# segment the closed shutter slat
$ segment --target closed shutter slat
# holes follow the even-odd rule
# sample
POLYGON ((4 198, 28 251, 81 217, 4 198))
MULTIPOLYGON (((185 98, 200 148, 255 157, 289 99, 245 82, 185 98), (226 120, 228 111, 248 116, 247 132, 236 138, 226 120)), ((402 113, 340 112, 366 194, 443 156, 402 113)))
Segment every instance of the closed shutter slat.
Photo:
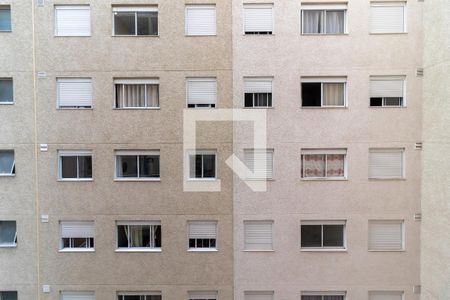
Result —
POLYGON ((274 293, 272 292, 246 292, 245 295, 244 299, 247 300, 273 300, 274 296, 274 293))
POLYGON ((402 239, 403 241, 402 225, 402 221, 395 221, 397 222, 389 221, 384 222, 382 221, 377 221, 369 223, 369 250, 402 250, 403 246, 402 239))
POLYGON ((375 98, 380 97, 403 97, 403 87, 404 83, 403 80, 372 80, 371 78, 370 85, 370 96, 375 98))
POLYGON ((187 98, 188 104, 216 104, 217 84, 215 80, 209 80, 205 81, 197 80, 189 80, 187 83, 187 98))
POLYGON ((371 151, 369 154, 369 178, 403 178, 403 151, 396 150, 391 151, 387 150, 385 151, 371 151))
POLYGON ((244 228, 245 250, 273 250, 272 224, 272 222, 264 222, 260 221, 260 222, 254 221, 256 222, 244 222, 244 228))
POLYGON ((62 80, 58 80, 57 84, 58 86, 58 102, 60 107, 92 107, 92 84, 91 80, 79 80, 75 79, 73 80, 67 79, 62 80))
POLYGON ((244 80, 244 93, 272 93, 272 81, 270 80, 244 80))
POLYGON ((86 222, 78 221, 80 222, 70 221, 64 221, 66 222, 61 222, 61 234, 63 238, 93 238, 94 236, 94 222, 86 222))
POLYGON ((273 177, 273 152, 264 150, 246 150, 244 154, 244 159, 247 166, 251 173, 250 173, 248 177, 264 179, 269 179, 273 177))
POLYGON ((372 5, 371 8, 371 21, 370 21, 372 33, 400 33, 404 32, 404 5, 400 4, 396 6, 390 6, 372 5))
POLYGON ((215 239, 216 237, 216 230, 217 224, 214 222, 197 222, 193 223, 189 223, 189 238, 196 239, 215 239))
POLYGON ((61 295, 61 300, 95 300, 95 296, 94 292, 62 292, 61 295))
POLYGON ((88 6, 60 6, 55 8, 56 30, 56 35, 61 36, 89 36, 91 31, 90 16, 90 10, 88 6))
POLYGON ((272 12, 272 8, 266 7, 248 7, 244 9, 244 32, 272 32, 273 30, 272 12))
POLYGON ((216 35, 216 11, 215 7, 207 7, 203 6, 195 7, 186 7, 186 35, 216 35))

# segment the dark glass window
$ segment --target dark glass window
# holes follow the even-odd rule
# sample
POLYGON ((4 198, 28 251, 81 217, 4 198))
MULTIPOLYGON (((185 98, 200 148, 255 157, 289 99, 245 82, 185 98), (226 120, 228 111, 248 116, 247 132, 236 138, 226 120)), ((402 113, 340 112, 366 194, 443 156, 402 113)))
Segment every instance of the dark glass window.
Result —
POLYGON ((0 6, 0 31, 11 31, 11 11, 10 6, 0 6))
POLYGON ((117 177, 122 178, 160 178, 160 155, 118 155, 116 159, 117 159, 117 177))
POLYGON ((92 178, 92 156, 61 156, 61 179, 75 179, 92 178))
POLYGON ((272 107, 272 93, 245 93, 245 99, 244 103, 245 107, 272 107))
POLYGON ((216 158, 215 154, 197 154, 195 155, 189 155, 190 171, 190 175, 189 173, 190 178, 216 178, 216 164, 215 160, 216 158))
POLYGON ((131 11, 127 12, 114 11, 114 35, 158 35, 158 12, 142 11, 135 12, 131 11))
POLYGON ((320 247, 322 246, 321 235, 321 229, 322 231, 321 225, 302 225, 301 228, 301 247, 320 247))
MULTIPOLYGON (((0 77, 0 103, 9 103, 13 102, 13 80, 11 79, 1 79, 0 77)), ((1 13, 1 9, 0 11, 1 13)))
POLYGON ((337 225, 301 225, 301 247, 306 248, 324 248, 322 247, 340 248, 344 247, 344 225, 335 224, 337 225))
POLYGON ((315 83, 305 82, 303 83, 302 84, 302 106, 307 107, 316 106, 320 107, 321 105, 321 83, 315 83))

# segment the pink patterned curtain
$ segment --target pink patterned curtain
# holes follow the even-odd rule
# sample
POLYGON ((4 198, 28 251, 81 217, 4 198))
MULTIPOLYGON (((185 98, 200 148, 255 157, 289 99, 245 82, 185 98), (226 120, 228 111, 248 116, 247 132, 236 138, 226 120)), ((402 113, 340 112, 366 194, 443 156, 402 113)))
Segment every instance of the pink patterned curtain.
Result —
MULTIPOLYGON (((336 155, 327 155, 327 177, 343 177, 344 175, 344 155, 338 154, 334 154, 336 155)), ((328 299, 331 300, 335 300, 333 299, 328 299)))
POLYGON ((325 177, 325 155, 303 155, 303 168, 302 173, 304 177, 325 177))

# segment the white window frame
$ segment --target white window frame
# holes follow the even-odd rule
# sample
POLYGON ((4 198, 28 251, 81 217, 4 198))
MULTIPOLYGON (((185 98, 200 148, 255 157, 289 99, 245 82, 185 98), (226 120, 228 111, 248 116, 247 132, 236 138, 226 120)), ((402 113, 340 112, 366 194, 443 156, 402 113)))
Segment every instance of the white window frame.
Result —
POLYGON ((348 150, 345 148, 332 149, 330 148, 317 149, 303 148, 301 151, 301 166, 303 166, 303 174, 301 174, 301 179, 306 181, 311 180, 348 180, 348 150), (325 155, 325 177, 305 177, 304 174, 305 170, 304 165, 304 155, 325 155), (344 155, 344 177, 326 177, 327 171, 327 155, 344 155))
POLYGON ((94 167, 93 153, 92 150, 58 150, 58 181, 93 181, 94 167), (63 156, 73 157, 77 157, 77 178, 63 178, 62 175, 62 157, 65 157, 63 156), (80 178, 79 175, 79 161, 78 157, 82 157, 83 156, 90 156, 92 161, 92 177, 90 178, 80 178))
MULTIPOLYGON (((218 179, 218 155, 217 150, 204 150, 200 149, 198 150, 188 150, 187 153, 187 157, 186 162, 187 166, 186 167, 186 171, 187 179, 190 181, 214 181, 218 179), (206 177, 196 178, 197 177, 191 178, 190 175, 190 156, 192 155, 214 155, 215 157, 215 177, 210 177, 204 178, 206 177)), ((203 159, 202 162, 202 174, 204 173, 203 166, 203 159)))
POLYGON ((16 153, 14 149, 0 149, 0 153, 3 152, 7 151, 11 151, 13 152, 14 160, 11 169, 10 173, 0 173, 0 177, 15 177, 16 175, 15 169, 16 159, 16 153))
MULTIPOLYGON (((94 241, 94 245, 90 247, 83 248, 65 247, 64 248, 64 244, 63 240, 64 238, 62 235, 62 229, 63 223, 72 223, 70 222, 77 223, 92 223, 94 227, 95 225, 94 221, 68 221, 64 220, 59 222, 60 243, 59 253, 60 252, 95 252, 95 236, 92 236, 92 238, 94 241)), ((90 241, 88 241, 91 237, 65 237, 70 239, 70 244, 72 244, 72 239, 79 238, 83 238, 87 239, 88 244, 89 245, 90 245, 90 241)), ((95 231, 95 226, 94 229, 95 231)))
POLYGON ((218 104, 218 91, 217 78, 215 77, 187 77, 186 80, 186 88, 185 86, 186 92, 185 90, 186 96, 186 108, 193 109, 212 109, 217 108, 218 104), (214 106, 206 104, 190 104, 196 106, 192 108, 189 108, 189 82, 214 82, 216 85, 216 93, 215 97, 216 97, 214 106), (204 106, 197 106, 199 105, 206 105, 204 106))
POLYGON ((114 177, 114 181, 161 181, 161 159, 160 150, 115 150, 114 157, 115 166, 114 177), (139 177, 139 157, 144 155, 150 155, 159 156, 160 164, 159 177, 139 177), (117 172, 118 170, 118 156, 136 156, 137 162, 137 177, 119 177, 117 172))
POLYGON ((209 300, 211 299, 218 300, 218 291, 188 291, 188 300, 195 300, 199 299, 204 300, 209 300))
MULTIPOLYGON (((244 89, 243 87, 242 102, 242 107, 245 109, 265 109, 274 108, 274 100, 275 102, 274 95, 274 77, 244 77, 243 79, 243 83, 244 89), (271 86, 271 106, 255 106, 254 104, 255 100, 253 97, 253 106, 251 107, 246 107, 245 104, 245 93, 246 95, 245 86, 245 82, 253 82, 251 81, 256 82, 264 81, 269 82, 270 80, 271 86)), ((256 92, 252 92, 252 94, 264 94, 262 93, 256 92)))
POLYGON ((406 153, 405 148, 386 148, 373 147, 369 148, 369 155, 368 176, 369 180, 402 180, 406 179, 406 153), (370 177, 370 153, 373 152, 378 152, 376 151, 385 152, 390 152, 388 151, 397 152, 401 152, 402 154, 402 162, 401 160, 402 166, 402 175, 399 177, 370 177))
MULTIPOLYGON (((370 4, 370 9, 375 6, 376 7, 398 7, 402 6, 403 8, 403 31, 401 32, 384 32, 386 33, 373 32, 371 31, 371 27, 369 25, 369 34, 377 35, 390 34, 403 34, 408 33, 407 20, 408 20, 407 15, 408 12, 407 7, 407 0, 401 1, 391 0, 393 1, 385 1, 380 0, 376 1, 371 1, 370 4)), ((371 17, 369 14, 369 22, 371 22, 371 17)))
POLYGON ((372 295, 390 295, 395 294, 401 296, 401 299, 404 300, 405 298, 405 293, 404 291, 396 290, 378 290, 376 291, 372 290, 368 292, 369 300, 373 299, 372 298, 372 295))
POLYGON ((78 110, 92 110, 94 107, 94 94, 93 81, 91 77, 57 77, 56 80, 56 91, 57 99, 56 108, 59 110, 69 110, 73 109, 78 110), (84 82, 88 83, 89 82, 91 86, 91 103, 90 107, 74 106, 61 106, 60 101, 60 94, 59 90, 60 88, 59 83, 62 82, 66 82, 64 81, 77 82, 84 82))
POLYGON ((8 4, 0 4, 0 9, 7 10, 9 10, 10 14, 10 29, 8 30, 0 30, 0 34, 2 32, 12 32, 13 30, 13 21, 12 6, 8 4))
POLYGON ((0 77, 0 80, 7 81, 11 81, 12 89, 13 93, 12 97, 12 101, 7 101, 9 102, 4 101, 0 101, 0 105, 13 105, 15 101, 14 93, 14 81, 13 77, 0 77))
POLYGON ((114 79, 113 86, 114 84, 114 91, 113 108, 119 110, 135 110, 144 109, 148 110, 156 109, 160 109, 159 84, 160 86, 159 79, 160 78, 150 79, 138 78, 128 79, 124 78, 122 79, 114 79), (145 87, 145 105, 147 106, 141 107, 117 107, 116 102, 116 95, 117 97, 116 89, 116 85, 144 85, 145 87), (153 107, 149 106, 146 105, 148 105, 147 92, 147 86, 149 85, 157 85, 158 87, 158 106, 153 107))
POLYGON ((217 252, 219 249, 219 242, 218 244, 219 238, 219 232, 218 221, 216 220, 188 220, 187 223, 187 229, 186 233, 187 243, 187 251, 190 252, 217 252), (205 223, 214 224, 216 233, 215 234, 215 247, 203 248, 193 247, 191 248, 189 243, 190 237, 189 232, 189 228, 191 224, 202 224, 200 223, 205 223))
POLYGON ((305 2, 307 3, 302 3, 301 10, 301 35, 344 35, 348 34, 348 13, 347 15, 348 8, 347 3, 343 4, 333 4, 323 5, 316 3, 311 3, 305 2), (344 33, 329 33, 323 32, 319 33, 304 33, 304 11, 309 11, 307 10, 322 11, 324 16, 322 27, 323 26, 324 31, 326 30, 326 11, 344 11, 344 33))
POLYGON ((405 221, 401 219, 369 219, 368 222, 368 251, 371 252, 403 252, 406 250, 405 247, 406 246, 405 239, 406 238, 405 221), (401 249, 393 250, 387 249, 370 249, 370 241, 369 243, 370 235, 370 227, 371 223, 385 223, 400 224, 401 226, 401 234, 402 244, 401 249))
POLYGON ((139 300, 146 300, 146 297, 151 296, 162 296, 162 295, 161 291, 156 291, 138 292, 129 291, 131 292, 120 291, 122 292, 117 292, 117 298, 115 299, 122 300, 123 300, 123 297, 128 296, 140 296, 141 299, 139 300))
MULTIPOLYGON (((383 76, 381 75, 371 75, 369 79, 369 83, 372 81, 402 81, 403 83, 402 105, 399 106, 385 105, 386 99, 386 97, 382 97, 382 105, 380 106, 371 106, 369 102, 369 106, 371 108, 398 108, 407 107, 407 83, 406 76, 404 75, 383 76)), ((369 101, 372 98, 370 94, 369 97, 369 101)))
POLYGON ((15 223, 15 227, 16 231, 15 233, 14 242, 9 244, 5 244, 1 245, 0 243, 0 248, 16 248, 18 244, 17 235, 18 237, 18 222, 15 220, 0 220, 0 221, 5 222, 13 222, 15 223))
POLYGON ((93 291, 60 291, 60 300, 64 300, 64 295, 71 296, 71 295, 76 297, 78 295, 88 296, 92 296, 92 299, 95 299, 95 292, 93 291))
POLYGON ((321 296, 323 300, 325 296, 343 296, 343 298, 344 300, 347 298, 346 295, 347 293, 344 291, 304 291, 302 292, 301 293, 301 299, 303 295, 304 296, 321 296))
POLYGON ((217 11, 216 6, 214 3, 213 5, 207 4, 186 4, 185 11, 185 36, 195 37, 196 36, 217 36, 217 11), (215 18, 214 27, 214 34, 189 34, 188 29, 188 10, 190 9, 199 9, 199 10, 203 9, 207 10, 210 9, 214 9, 214 20, 215 18))
POLYGON ((162 252, 162 225, 160 220, 144 221, 126 221, 118 220, 120 221, 116 221, 115 228, 116 226, 115 232, 116 230, 116 247, 115 252, 162 252), (128 247, 119 247, 119 240, 118 235, 119 231, 118 230, 118 226, 135 226, 133 225, 152 226, 160 226, 161 230, 161 247, 130 247, 129 242, 128 240, 128 247))
POLYGON ((321 106, 303 106, 303 101, 302 99, 301 106, 302 109, 306 109, 339 108, 348 108, 348 82, 346 76, 341 76, 337 77, 301 77, 301 89, 302 87, 302 83, 321 83, 321 106), (324 88, 324 84, 331 84, 334 83, 344 83, 344 105, 324 105, 324 94, 323 92, 324 88))
POLYGON ((242 17, 242 29, 243 35, 248 36, 270 36, 275 34, 275 22, 274 17, 275 19, 274 8, 274 3, 245 3, 243 4, 242 17), (250 9, 252 8, 258 8, 265 9, 270 8, 272 11, 271 18, 272 26, 272 30, 270 34, 269 33, 265 34, 247 34, 245 28, 245 11, 246 9, 250 9))
POLYGON ((159 15, 159 7, 155 5, 150 5, 148 6, 112 6, 112 36, 119 37, 139 36, 146 37, 158 37, 159 35, 159 25, 160 27, 159 20, 160 16, 159 15), (158 16, 158 33, 155 35, 138 35, 137 24, 137 12, 157 12, 158 16), (135 15, 135 34, 133 35, 121 35, 115 34, 115 21, 114 14, 115 12, 132 13, 136 14, 135 15))
POLYGON ((59 4, 54 6, 54 36, 59 37, 88 37, 92 35, 92 29, 91 12, 90 5, 88 4, 67 4, 61 5, 59 4), (89 23, 89 33, 87 34, 82 34, 66 35, 58 34, 58 26, 57 11, 60 10, 64 10, 62 9, 69 10, 89 10, 90 14, 89 23))
POLYGON ((347 252, 347 220, 301 220, 300 231, 300 251, 309 252, 316 252, 314 251, 323 252, 347 252), (322 247, 301 247, 301 225, 321 225, 321 241, 322 247), (343 247, 335 247, 323 246, 323 225, 343 225, 343 247))

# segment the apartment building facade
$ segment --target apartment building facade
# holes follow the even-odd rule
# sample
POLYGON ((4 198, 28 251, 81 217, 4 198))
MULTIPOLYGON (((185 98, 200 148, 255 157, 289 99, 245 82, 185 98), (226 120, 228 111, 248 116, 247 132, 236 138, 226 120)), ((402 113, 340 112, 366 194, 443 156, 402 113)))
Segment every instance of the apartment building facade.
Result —
MULTIPOLYGON (((331 300, 358 299, 445 299, 445 291, 436 292, 439 287, 434 271, 434 248, 421 244, 421 190, 433 197, 433 184, 422 176, 421 141, 433 143, 432 121, 437 109, 425 109, 422 97, 423 38, 422 15, 424 3, 417 1, 238 1, 206 0, 176 1, 139 0, 105 1, 20 1, 0 0, 0 173, 0 299, 124 300, 209 299, 269 300, 274 299, 331 300), (253 145, 255 130, 249 122, 198 122, 195 148, 184 149, 183 129, 185 114, 233 109, 266 117, 267 144, 263 148, 253 145), (245 177, 233 173, 226 161, 234 153, 251 171, 245 177), (198 185, 220 183, 219 191, 185 191, 186 184, 198 185), (264 182, 266 191, 256 192, 251 188, 253 183, 264 182), (427 292, 420 294, 421 281, 427 285, 427 292), (422 136, 422 111, 426 130, 422 136)), ((434 225, 431 221, 423 232, 431 239, 434 225)), ((430 4, 428 16, 439 15, 439 9, 430 4)), ((424 53, 432 66, 434 47, 424 53)), ((436 158, 430 147, 430 169, 436 158)), ((435 97, 435 89, 426 96, 435 97)))

